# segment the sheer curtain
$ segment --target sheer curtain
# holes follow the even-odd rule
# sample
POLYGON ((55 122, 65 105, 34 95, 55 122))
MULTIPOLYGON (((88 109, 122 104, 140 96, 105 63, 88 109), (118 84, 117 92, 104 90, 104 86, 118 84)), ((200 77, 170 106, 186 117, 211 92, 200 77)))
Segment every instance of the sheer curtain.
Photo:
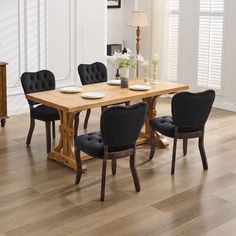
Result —
POLYGON ((167 80, 168 74, 168 23, 168 0, 153 0, 152 25, 152 54, 159 54, 158 75, 159 79, 163 80, 167 80))

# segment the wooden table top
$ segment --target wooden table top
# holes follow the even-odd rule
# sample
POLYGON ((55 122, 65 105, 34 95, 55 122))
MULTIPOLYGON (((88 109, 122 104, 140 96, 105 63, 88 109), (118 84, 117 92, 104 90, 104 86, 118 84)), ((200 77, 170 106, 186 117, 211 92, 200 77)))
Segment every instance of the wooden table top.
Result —
MULTIPOLYGON (((69 112, 76 112, 89 109, 90 108, 99 107, 114 104, 121 103, 132 100, 146 98, 170 93, 174 93, 178 91, 187 90, 189 86, 185 85, 166 81, 159 81, 159 85, 151 85, 151 89, 144 91, 137 91, 131 90, 127 88, 120 88, 120 86, 112 85, 107 84, 106 82, 102 83, 88 85, 82 86, 82 92, 80 93, 69 94, 63 93, 58 90, 54 90, 43 92, 33 93, 26 95, 27 99, 55 108, 59 110, 63 110, 69 112), (105 93, 105 97, 98 99, 86 99, 81 97, 81 93, 88 92, 99 92, 97 91, 105 93)), ((129 85, 139 84, 143 84, 143 79, 139 78, 134 78, 129 80, 129 85)))

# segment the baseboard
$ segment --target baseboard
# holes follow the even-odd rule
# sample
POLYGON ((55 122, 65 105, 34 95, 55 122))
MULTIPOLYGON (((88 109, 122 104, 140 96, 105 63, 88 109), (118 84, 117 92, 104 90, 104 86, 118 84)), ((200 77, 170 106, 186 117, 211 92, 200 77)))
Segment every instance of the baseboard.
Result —
POLYGON ((222 101, 217 101, 217 98, 216 101, 214 103, 214 107, 217 108, 226 110, 234 112, 236 112, 236 104, 230 102, 222 101))
POLYGON ((25 107, 11 109, 8 109, 8 114, 9 116, 22 114, 27 113, 29 113, 29 106, 25 107))

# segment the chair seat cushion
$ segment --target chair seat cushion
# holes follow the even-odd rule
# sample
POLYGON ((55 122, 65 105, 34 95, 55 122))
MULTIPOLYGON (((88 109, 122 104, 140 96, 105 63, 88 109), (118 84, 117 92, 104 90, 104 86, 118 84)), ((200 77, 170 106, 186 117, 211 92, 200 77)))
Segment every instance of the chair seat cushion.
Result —
POLYGON ((57 110, 44 105, 38 105, 31 110, 31 114, 32 118, 44 121, 49 121, 60 120, 59 115, 57 110))
MULTIPOLYGON (((81 135, 76 138, 76 147, 80 150, 93 157, 102 159, 104 154, 104 145, 102 139, 101 133, 99 132, 91 132, 93 133, 89 133, 81 135)), ((131 145, 126 145, 124 146, 117 146, 109 147, 109 152, 114 152, 121 151, 123 150, 131 147, 131 145)))
POLYGON ((151 120, 150 121, 150 126, 151 126, 153 130, 157 131, 166 136, 170 137, 174 137, 175 126, 174 123, 172 116, 163 116, 155 118, 151 120))
MULTIPOLYGON (((161 133, 162 134, 168 137, 174 138, 175 126, 172 116, 162 116, 160 117, 155 118, 151 120, 150 121, 150 125, 152 128, 154 130, 161 133)), ((199 129, 199 127, 181 127, 178 132, 180 133, 184 133, 198 131, 199 129)))

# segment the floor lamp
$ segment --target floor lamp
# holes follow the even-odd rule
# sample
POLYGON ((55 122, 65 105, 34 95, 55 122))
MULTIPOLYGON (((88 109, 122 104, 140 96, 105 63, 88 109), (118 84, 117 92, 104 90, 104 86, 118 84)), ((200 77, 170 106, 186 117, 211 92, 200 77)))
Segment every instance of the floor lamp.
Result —
MULTIPOLYGON (((128 22, 128 25, 132 27, 136 27, 136 54, 139 55, 140 53, 140 28, 143 27, 147 27, 149 25, 148 22, 147 17, 145 12, 141 11, 132 11, 128 22)), ((137 60, 136 71, 136 77, 140 76, 139 75, 139 65, 137 60)))

